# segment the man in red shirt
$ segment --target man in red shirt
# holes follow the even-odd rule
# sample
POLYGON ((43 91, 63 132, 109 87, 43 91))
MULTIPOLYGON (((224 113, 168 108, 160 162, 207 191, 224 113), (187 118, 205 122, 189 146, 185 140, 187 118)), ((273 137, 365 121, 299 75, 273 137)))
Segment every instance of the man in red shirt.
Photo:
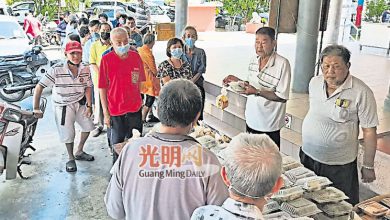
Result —
MULTIPOLYGON (((129 51, 130 46, 127 31, 122 28, 116 28, 111 31, 110 37, 112 44, 113 50, 104 56, 101 61, 99 73, 99 80, 98 85, 104 116, 104 122, 109 129, 107 133, 111 148, 115 144, 123 142, 127 138, 132 138, 132 129, 137 129, 142 134, 143 127, 141 110, 142 104, 140 89, 140 83, 145 81, 144 69, 142 60, 137 52, 129 51)), ((113 150, 113 160, 115 161, 118 155, 113 150)))
POLYGON ((42 44, 41 36, 42 32, 42 26, 39 20, 33 16, 32 12, 29 12, 25 18, 23 27, 26 34, 31 36, 34 40, 34 45, 41 44, 42 44))

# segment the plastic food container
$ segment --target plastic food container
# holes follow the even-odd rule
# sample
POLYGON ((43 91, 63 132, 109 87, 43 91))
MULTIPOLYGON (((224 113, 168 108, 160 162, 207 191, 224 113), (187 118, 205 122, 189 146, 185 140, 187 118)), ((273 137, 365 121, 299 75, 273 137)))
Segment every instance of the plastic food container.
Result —
POLYGON ((385 198, 381 200, 381 204, 382 203, 388 207, 389 209, 390 207, 390 198, 385 198))
POLYGON ((328 187, 324 189, 306 194, 306 196, 305 197, 310 199, 320 204, 325 203, 335 203, 340 202, 344 200, 349 198, 343 192, 339 190, 334 187, 328 187))
POLYGON ((263 209, 262 213, 264 214, 268 214, 273 212, 279 210, 280 208, 279 204, 275 201, 271 199, 267 203, 263 208, 263 209))
POLYGON ((296 180, 298 181, 294 184, 300 186, 304 189, 309 192, 316 191, 320 190, 332 184, 332 183, 328 178, 320 176, 314 176, 310 177, 307 177, 302 179, 296 180))
POLYGON ((238 82, 230 82, 229 85, 232 90, 236 92, 241 92, 245 91, 245 87, 244 82, 240 81, 236 81, 238 82))
POLYGON ((267 214, 263 216, 265 218, 263 219, 270 220, 288 220, 292 218, 289 214, 283 211, 279 211, 281 212, 271 213, 273 214, 267 214))
POLYGON ((304 178, 312 176, 315 176, 315 173, 312 171, 304 167, 299 167, 295 168, 285 172, 284 174, 288 177, 290 181, 294 183, 298 180, 304 178))
POLYGON ((286 212, 290 215, 295 218, 300 217, 305 217, 314 215, 320 213, 321 211, 316 205, 316 204, 304 198, 300 198, 295 200, 287 202, 282 203, 281 208, 281 210, 286 212))
POLYGON ((369 202, 358 205, 358 209, 359 208, 365 213, 368 215, 375 217, 377 217, 384 216, 389 210, 388 208, 375 201, 370 201, 372 202, 369 202))
POLYGON ((326 204, 318 205, 318 208, 324 212, 327 216, 334 217, 347 215, 349 216, 352 211, 353 207, 352 205, 345 201, 341 201, 343 202, 335 203, 330 203, 326 204))
POLYGON ((205 136, 198 137, 197 140, 202 146, 203 147, 208 148, 206 149, 211 149, 217 146, 217 142, 216 141, 214 137, 213 139, 213 137, 209 135, 205 135, 205 136))
POLYGON ((313 216, 312 216, 314 220, 350 220, 352 219, 350 215, 346 215, 334 217, 330 217, 323 213, 318 213, 320 214, 317 214, 313 216))
POLYGON ((283 180, 283 184, 282 188, 289 188, 293 186, 295 184, 291 182, 288 177, 283 174, 281 176, 283 180))
POLYGON ((282 158, 282 164, 283 172, 285 172, 292 169, 299 167, 302 167, 303 166, 300 162, 296 161, 293 157, 289 156, 285 156, 283 157, 282 158))
POLYGON ((270 198, 275 199, 279 201, 290 201, 299 198, 303 196, 304 190, 299 186, 295 186, 290 188, 281 189, 270 198))

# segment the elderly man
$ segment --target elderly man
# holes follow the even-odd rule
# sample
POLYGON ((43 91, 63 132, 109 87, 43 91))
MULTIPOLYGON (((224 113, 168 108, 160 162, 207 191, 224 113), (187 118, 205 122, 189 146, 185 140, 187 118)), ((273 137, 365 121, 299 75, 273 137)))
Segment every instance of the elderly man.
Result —
MULTIPOLYGON (((267 134, 277 145, 280 149, 280 129, 285 125, 286 102, 289 97, 289 93, 291 74, 291 70, 289 62, 287 59, 277 54, 274 50, 276 45, 275 34, 275 29, 268 27, 264 27, 256 30, 256 36, 255 47, 257 56, 252 59, 249 66, 249 73, 247 81, 241 83, 245 88, 244 94, 248 95, 245 112, 247 127, 247 132, 260 134, 263 133, 267 134)), ((237 81, 241 81, 238 77, 230 75, 223 80, 224 85, 237 81)))
POLYGON ((43 116, 39 108, 40 99, 44 88, 53 87, 52 94, 52 99, 54 108, 55 120, 61 143, 65 143, 68 153, 69 160, 66 164, 66 171, 71 172, 77 171, 76 160, 94 161, 94 157, 84 152, 83 149, 90 132, 94 129, 93 123, 90 117, 92 114, 92 85, 89 68, 81 64, 82 58, 82 48, 80 43, 75 41, 69 41, 66 45, 65 49, 66 61, 53 67, 49 72, 44 75, 35 88, 34 93, 34 112, 39 118, 43 116), (75 135, 75 121, 81 126, 80 141, 76 153, 73 152, 75 135))
MULTIPOLYGON (((99 80, 98 84, 104 117, 104 123, 109 129, 108 136, 111 146, 124 141, 128 138, 132 138, 132 129, 136 129, 142 134, 142 100, 140 90, 140 86, 141 82, 145 81, 145 76, 143 63, 141 57, 137 52, 129 50, 130 48, 128 34, 125 29, 120 27, 112 30, 110 34, 113 50, 103 56, 100 66, 99 80)), ((113 151, 113 160, 115 161, 118 155, 113 151)))
POLYGON ((376 130, 378 123, 376 104, 373 93, 368 86, 358 79, 350 74, 350 51, 343 46, 333 45, 324 49, 321 54, 320 59, 323 75, 312 78, 309 86, 310 108, 304 120, 302 129, 303 145, 300 154, 301 161, 304 166, 312 170, 318 175, 327 177, 333 182, 334 186, 343 191, 350 199, 350 204, 355 204, 359 202, 359 189, 357 165, 359 124, 362 128, 364 141, 364 157, 361 171, 363 182, 371 182, 375 180, 374 161, 377 141, 376 130))
POLYGON ((191 81, 180 79, 170 82, 163 87, 160 94, 160 101, 158 107, 158 115, 161 121, 159 132, 151 133, 145 137, 132 140, 122 151, 118 160, 113 169, 113 175, 109 184, 105 198, 108 214, 115 219, 161 219, 178 220, 189 219, 193 211, 198 207, 204 205, 220 205, 227 197, 227 190, 219 173, 220 165, 215 155, 205 148, 201 147, 197 141, 188 135, 191 131, 199 116, 202 105, 202 98, 199 90, 191 81))
POLYGON ((190 219, 194 220, 218 220, 253 219, 263 219, 262 210, 268 199, 281 188, 283 181, 281 177, 282 169, 282 159, 277 147, 273 141, 265 134, 258 135, 253 134, 242 133, 233 138, 229 146, 224 151, 224 163, 221 171, 221 175, 226 185, 229 189, 229 198, 220 206, 210 205, 197 208, 190 219))

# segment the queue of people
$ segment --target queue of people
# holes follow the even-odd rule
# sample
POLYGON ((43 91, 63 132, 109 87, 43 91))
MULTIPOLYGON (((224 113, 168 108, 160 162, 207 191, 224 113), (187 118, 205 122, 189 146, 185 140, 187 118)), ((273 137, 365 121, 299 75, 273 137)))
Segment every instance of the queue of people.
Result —
MULTIPOLYGON (((249 63, 248 76, 245 80, 231 74, 222 81, 226 85, 232 82, 241 82, 248 97, 245 109, 247 132, 234 137, 226 151, 227 158, 222 165, 213 154, 188 135, 202 117, 205 98, 203 83, 206 70, 206 52, 195 45, 199 35, 194 27, 185 27, 182 39, 172 38, 167 43, 166 52, 167 58, 157 67, 152 50, 155 44, 155 36, 150 33, 144 34, 142 44, 131 45, 133 34, 141 35, 133 25, 135 20, 122 17, 117 28, 103 21, 103 15, 102 20, 91 21, 88 25, 80 28, 81 42, 68 41, 64 47, 67 61, 46 74, 37 86, 35 93, 35 112, 39 115, 38 104, 43 89, 52 86, 56 122, 61 141, 66 145, 69 157, 65 170, 72 172, 77 170, 75 160, 93 161, 94 157, 84 151, 84 145, 91 131, 97 137, 106 126, 108 141, 113 157, 112 177, 106 192, 105 199, 108 214, 115 219, 263 219, 262 210, 268 199, 281 188, 280 130, 284 125, 284 118, 290 89, 291 71, 289 61, 275 51, 276 41, 274 28, 262 27, 255 34, 255 56, 249 63), (113 146, 133 137, 133 128, 142 133, 152 106, 156 101, 158 108, 157 114, 161 124, 159 131, 131 141, 118 153, 113 146), (73 154, 75 121, 82 127, 81 138, 77 151, 73 154)), ((342 46, 332 45, 322 51, 320 61, 323 75, 312 78, 309 88, 310 109, 303 123, 303 144, 300 156, 302 164, 319 175, 327 177, 350 198, 349 203, 355 204, 359 201, 358 174, 357 168, 358 130, 362 126, 365 145, 364 161, 361 172, 363 182, 375 181, 374 161, 376 146, 376 127, 378 123, 375 100, 372 91, 361 81, 350 74, 350 52, 342 46)))

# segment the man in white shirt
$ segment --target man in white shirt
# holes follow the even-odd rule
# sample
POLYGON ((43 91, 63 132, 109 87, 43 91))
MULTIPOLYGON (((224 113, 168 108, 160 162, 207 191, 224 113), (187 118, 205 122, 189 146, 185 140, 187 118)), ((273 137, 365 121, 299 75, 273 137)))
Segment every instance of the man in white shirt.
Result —
POLYGON ((245 113, 248 133, 267 134, 277 145, 280 149, 280 130, 284 125, 284 121, 286 110, 286 102, 289 98, 289 94, 291 74, 291 68, 288 60, 275 52, 274 49, 276 45, 275 34, 275 29, 268 27, 262 27, 256 31, 256 38, 255 47, 257 56, 251 60, 249 67, 249 74, 247 80, 243 81, 237 77, 232 75, 227 76, 223 81, 226 86, 231 82, 241 81, 246 90, 241 93, 248 96, 245 113))

